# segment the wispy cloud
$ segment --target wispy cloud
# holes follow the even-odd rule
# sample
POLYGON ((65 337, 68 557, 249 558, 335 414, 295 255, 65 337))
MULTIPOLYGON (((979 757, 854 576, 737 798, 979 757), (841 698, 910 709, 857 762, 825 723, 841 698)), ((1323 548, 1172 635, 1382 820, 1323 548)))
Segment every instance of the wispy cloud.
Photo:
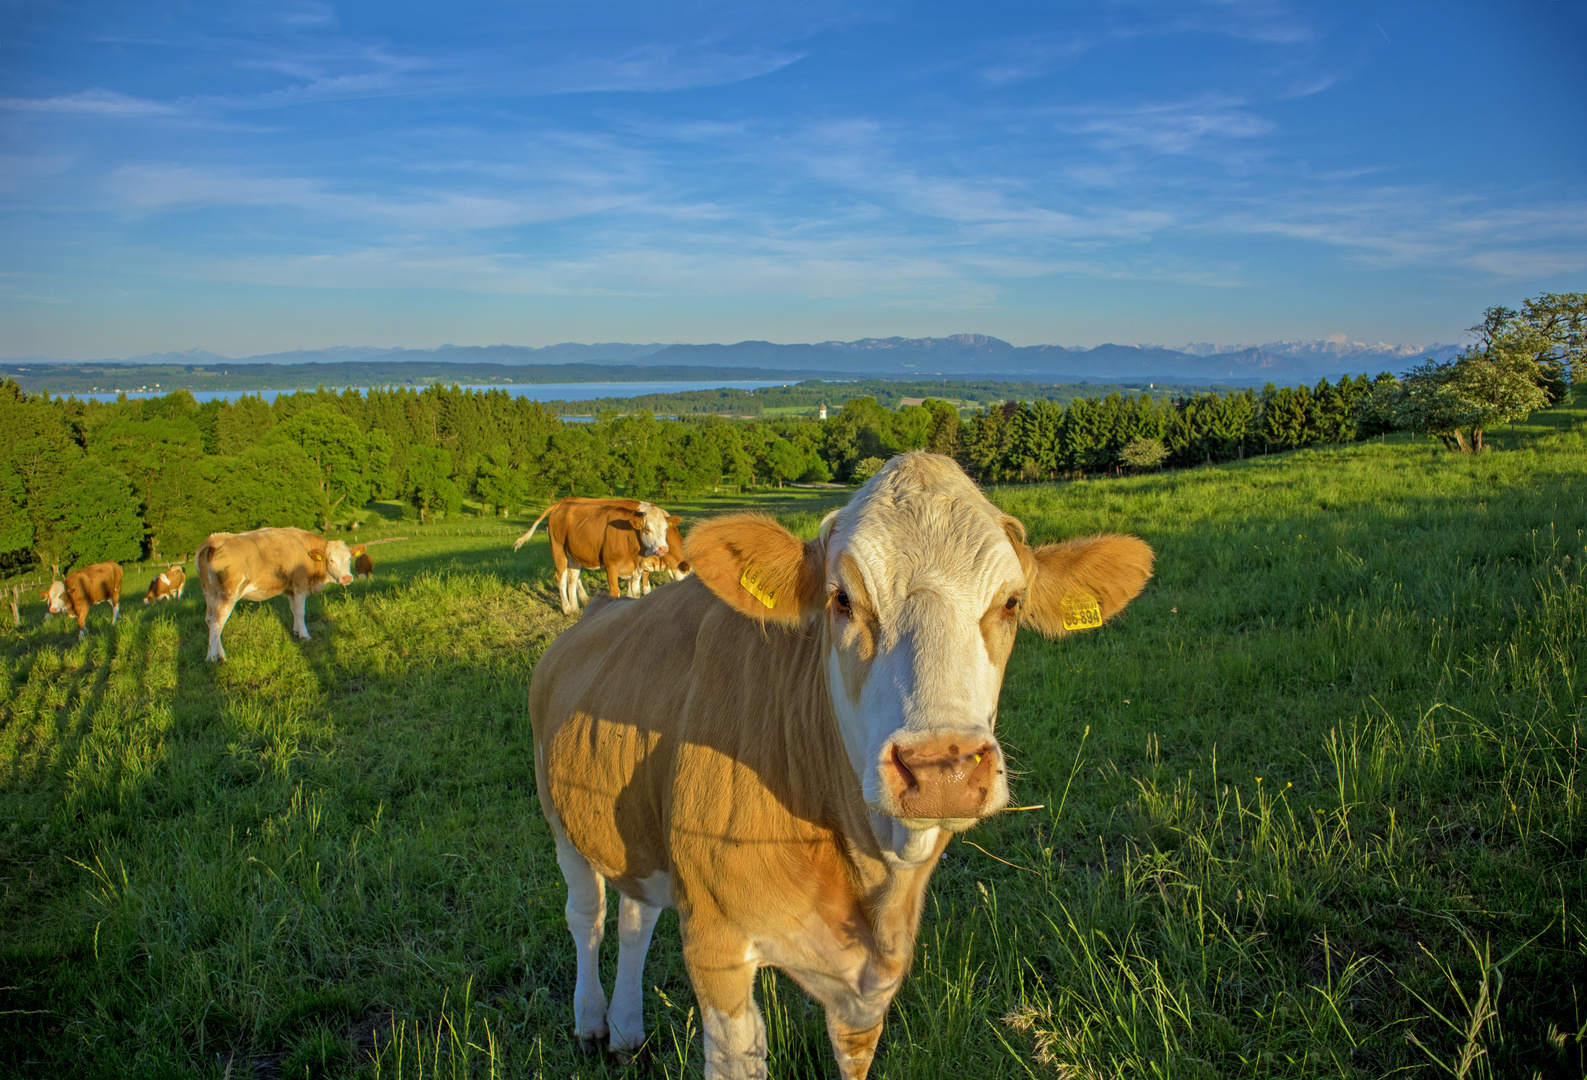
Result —
POLYGON ((1102 150, 1141 149, 1160 154, 1187 154, 1199 151, 1212 142, 1253 139, 1274 132, 1275 123, 1251 110, 1244 101, 1208 94, 1191 100, 1134 104, 1098 104, 1057 109, 1051 113, 1061 131, 1086 138, 1102 150))
POLYGON ((1587 270, 1587 202, 1543 201, 1517 207, 1477 195, 1426 188, 1381 187, 1360 192, 1297 192, 1285 200, 1270 199, 1216 219, 1215 227, 1237 233, 1274 235, 1345 249, 1361 265, 1382 268, 1417 266, 1463 268, 1480 271, 1498 278, 1540 277, 1587 270))
POLYGON ((110 176, 108 187, 120 206, 140 213, 187 207, 285 207, 344 222, 376 220, 395 227, 427 231, 492 229, 567 219, 615 207, 626 200, 623 194, 599 190, 599 184, 589 183, 522 191, 510 197, 453 191, 413 191, 404 197, 394 194, 375 195, 338 190, 326 181, 300 177, 271 177, 236 171, 168 165, 141 165, 121 167, 110 176))
POLYGON ((179 110, 170 104, 126 95, 118 92, 99 89, 88 89, 71 94, 44 98, 26 98, 10 97, 0 98, 0 109, 29 113, 84 115, 112 117, 142 117, 171 115, 179 110))

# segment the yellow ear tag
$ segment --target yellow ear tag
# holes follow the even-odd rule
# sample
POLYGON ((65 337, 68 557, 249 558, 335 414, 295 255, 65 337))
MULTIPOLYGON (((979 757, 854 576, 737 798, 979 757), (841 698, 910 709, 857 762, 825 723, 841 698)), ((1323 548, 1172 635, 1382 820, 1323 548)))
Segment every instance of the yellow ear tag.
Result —
POLYGON ((1066 596, 1061 604, 1063 630, 1080 630, 1100 627, 1103 623, 1102 615, 1099 603, 1094 598, 1087 596, 1066 596))
POLYGON ((761 590, 758 578, 751 578, 750 566, 746 566, 740 578, 740 585, 752 596, 769 609, 774 608, 776 597, 775 592, 768 592, 761 590))
POLYGON ((324 553, 317 550, 315 550, 310 552, 311 559, 315 561, 323 561, 324 557, 324 553))

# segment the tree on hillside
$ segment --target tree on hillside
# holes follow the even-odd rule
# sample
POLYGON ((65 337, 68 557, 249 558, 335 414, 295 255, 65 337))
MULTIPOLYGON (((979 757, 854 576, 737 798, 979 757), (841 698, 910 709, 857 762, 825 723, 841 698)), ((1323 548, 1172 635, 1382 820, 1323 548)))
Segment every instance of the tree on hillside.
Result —
POLYGON ((222 407, 216 415, 215 426, 215 440, 216 452, 223 455, 235 455, 263 440, 275 424, 275 416, 269 404, 258 395, 243 395, 222 407))
POLYGON ((1539 366, 1531 357, 1516 351, 1494 350, 1486 354, 1473 347, 1456 359, 1442 361, 1426 360, 1406 373, 1395 418, 1399 427, 1423 431, 1443 442, 1447 448, 1465 453, 1482 451, 1484 431, 1493 424, 1522 419, 1549 403, 1539 366))
POLYGON ((930 452, 956 458, 960 447, 963 425, 956 407, 947 402, 928 398, 923 405, 931 414, 925 446, 930 452))
POLYGON ((461 504, 461 493, 456 483, 451 479, 452 461, 450 453, 442 448, 420 446, 414 448, 409 459, 404 492, 407 501, 419 511, 421 523, 427 521, 432 510, 446 512, 455 511, 461 504))
POLYGON ((1485 359, 1502 367, 1532 365, 1536 368, 1535 380, 1548 394, 1548 405, 1562 400, 1568 383, 1587 379, 1587 293, 1546 293, 1524 300, 1519 311, 1501 306, 1487 308, 1482 322, 1469 329, 1477 338, 1475 349, 1485 359))
POLYGON ((313 530, 320 508, 317 468, 294 442, 268 441, 247 447, 234 456, 206 456, 198 466, 199 482, 189 496, 195 505, 194 518, 201 521, 204 534, 217 531, 241 532, 263 527, 296 527, 313 530))
POLYGON ((384 484, 391 457, 391 439, 383 432, 371 432, 366 436, 355 422, 328 404, 319 404, 298 413, 274 429, 269 438, 290 441, 300 446, 317 471, 320 497, 320 525, 328 526, 336 509, 345 503, 352 507, 361 506, 384 484))
POLYGON ((554 432, 551 436, 543 467, 543 472, 554 494, 565 492, 570 495, 597 496, 604 494, 603 475, 607 451, 603 443, 584 425, 568 425, 554 432))
POLYGON ((509 449, 506 444, 498 444, 488 451, 483 462, 479 465, 475 485, 477 493, 484 504, 494 507, 501 516, 508 516, 512 510, 524 502, 527 494, 527 478, 523 471, 513 466, 509 449))
POLYGON ((203 453, 202 434, 195 417, 183 416, 150 419, 117 416, 90 429, 88 448, 90 455, 129 476, 138 492, 143 518, 148 527, 151 552, 177 554, 194 550, 209 531, 193 512, 192 490, 198 481, 197 464, 203 453))
POLYGON ((42 561, 58 572, 105 560, 128 561, 141 557, 145 530, 137 511, 138 501, 132 484, 125 475, 103 463, 84 457, 73 466, 61 485, 45 492, 33 517, 35 524, 35 544, 42 561))

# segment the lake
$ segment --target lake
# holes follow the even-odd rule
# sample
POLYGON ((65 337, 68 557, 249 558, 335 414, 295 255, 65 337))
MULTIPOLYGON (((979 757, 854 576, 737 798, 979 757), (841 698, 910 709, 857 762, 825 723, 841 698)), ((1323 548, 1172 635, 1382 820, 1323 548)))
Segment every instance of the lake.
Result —
MULTIPOLYGON (((581 401, 607 397, 634 397, 651 394, 730 388, 749 390, 791 385, 799 380, 726 381, 571 383, 460 385, 461 389, 479 391, 496 390, 538 401, 562 400, 581 401)), ((271 402, 279 395, 299 392, 293 389, 273 390, 257 391, 195 391, 194 396, 200 403, 220 399, 233 400, 246 395, 258 395, 271 402)), ((120 394, 114 392, 80 392, 68 396, 99 401, 115 401, 120 394)), ((161 397, 171 390, 127 392, 128 399, 161 397)), ((350 388, 366 391, 371 387, 361 386, 350 388)), ((338 392, 348 387, 327 388, 338 392)))

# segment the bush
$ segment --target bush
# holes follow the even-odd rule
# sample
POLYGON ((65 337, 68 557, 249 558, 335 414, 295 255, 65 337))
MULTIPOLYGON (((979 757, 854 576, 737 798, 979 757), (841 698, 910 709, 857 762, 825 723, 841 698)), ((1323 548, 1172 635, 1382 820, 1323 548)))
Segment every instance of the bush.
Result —
POLYGON ((1159 468, 1169 454, 1161 440, 1153 438, 1138 438, 1130 441, 1120 452, 1120 462, 1134 472, 1142 472, 1159 468))
POLYGON ((878 457, 871 456, 860 459, 853 467, 851 478, 853 482, 860 484, 865 483, 879 472, 885 464, 884 460, 878 457))

